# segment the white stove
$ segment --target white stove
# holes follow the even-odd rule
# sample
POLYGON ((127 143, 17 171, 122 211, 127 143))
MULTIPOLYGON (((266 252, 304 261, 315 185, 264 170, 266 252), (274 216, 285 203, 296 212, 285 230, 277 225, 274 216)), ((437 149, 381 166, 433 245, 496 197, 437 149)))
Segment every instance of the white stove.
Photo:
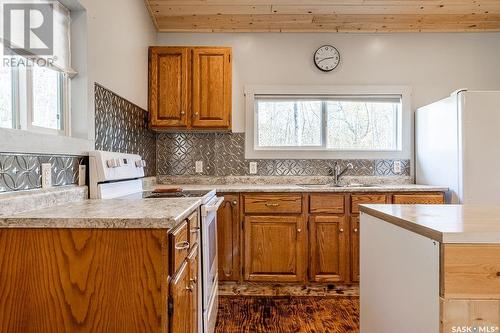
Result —
POLYGON ((140 155, 100 151, 89 151, 90 199, 109 199, 116 198, 139 199, 194 197, 199 197, 203 201, 200 208, 201 224, 201 243, 200 252, 201 262, 202 284, 203 332, 213 333, 215 329, 218 305, 217 242, 217 211, 225 198, 217 197, 215 190, 185 190, 167 193, 143 190, 143 182, 145 162, 140 155))

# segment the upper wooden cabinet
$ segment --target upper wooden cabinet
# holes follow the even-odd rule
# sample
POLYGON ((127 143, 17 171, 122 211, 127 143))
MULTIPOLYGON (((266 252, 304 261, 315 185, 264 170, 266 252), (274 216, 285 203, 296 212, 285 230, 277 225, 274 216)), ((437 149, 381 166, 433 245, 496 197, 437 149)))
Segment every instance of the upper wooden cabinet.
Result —
POLYGON ((215 47, 149 47, 149 97, 150 125, 152 129, 165 130, 171 129, 180 130, 201 130, 205 129, 214 130, 231 130, 232 83, 231 48, 215 47))

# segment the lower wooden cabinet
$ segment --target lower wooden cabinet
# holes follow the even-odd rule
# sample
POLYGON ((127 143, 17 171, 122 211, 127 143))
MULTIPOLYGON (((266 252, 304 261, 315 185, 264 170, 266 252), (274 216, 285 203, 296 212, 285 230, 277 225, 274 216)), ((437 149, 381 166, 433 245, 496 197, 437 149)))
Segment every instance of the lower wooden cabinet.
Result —
POLYGON ((360 266, 359 262, 360 254, 360 241, 359 237, 360 233, 360 225, 359 220, 360 222, 359 216, 351 216, 350 231, 350 270, 351 282, 359 282, 360 278, 360 266))
POLYGON ((244 221, 245 247, 245 255, 244 276, 245 280, 250 281, 291 282, 295 282, 304 281, 306 268, 306 232, 304 220, 302 216, 246 216, 244 221))
POLYGON ((310 280, 317 282, 343 282, 347 281, 348 275, 348 254, 347 250, 348 230, 346 226, 345 216, 311 216, 309 220, 310 254, 309 268, 310 272, 310 280))
POLYGON ((192 321, 191 300, 192 296, 188 261, 187 263, 186 260, 170 282, 169 303, 170 332, 191 332, 192 328, 192 321))
POLYGON ((191 320, 190 320, 192 324, 191 331, 193 333, 201 332, 201 323, 200 319, 202 303, 201 305, 201 291, 199 277, 199 249, 198 245, 195 245, 192 250, 188 258, 189 266, 189 287, 188 291, 190 292, 190 306, 191 320))
POLYGON ((241 230, 239 214, 239 195, 229 194, 223 194, 224 198, 224 201, 218 211, 217 219, 218 255, 218 273, 220 281, 239 281, 241 269, 240 262, 240 230, 241 230))

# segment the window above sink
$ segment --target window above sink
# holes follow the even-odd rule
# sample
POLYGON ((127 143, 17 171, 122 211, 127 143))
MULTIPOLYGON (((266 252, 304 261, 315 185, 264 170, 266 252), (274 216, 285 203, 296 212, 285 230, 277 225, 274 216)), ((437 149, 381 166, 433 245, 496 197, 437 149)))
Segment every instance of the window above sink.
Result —
POLYGON ((409 101, 410 89, 406 87, 328 86, 307 86, 303 87, 289 86, 269 86, 259 87, 251 86, 246 88, 247 121, 246 130, 246 158, 302 158, 306 159, 345 158, 411 158, 411 145, 410 134, 411 122, 409 101))

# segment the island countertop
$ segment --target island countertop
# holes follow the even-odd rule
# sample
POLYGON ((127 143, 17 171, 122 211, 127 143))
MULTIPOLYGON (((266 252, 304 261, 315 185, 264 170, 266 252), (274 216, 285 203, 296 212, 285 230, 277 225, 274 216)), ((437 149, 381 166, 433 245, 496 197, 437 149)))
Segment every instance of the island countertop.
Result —
POLYGON ((500 244, 500 206, 476 205, 384 205, 360 205, 361 212, 383 220, 408 230, 442 243, 453 243, 464 244, 481 243, 500 244))
POLYGON ((0 217, 0 228, 136 228, 159 229, 170 229, 186 218, 201 204, 201 198, 153 198, 151 199, 119 199, 97 200, 87 200, 16 214, 0 217))

